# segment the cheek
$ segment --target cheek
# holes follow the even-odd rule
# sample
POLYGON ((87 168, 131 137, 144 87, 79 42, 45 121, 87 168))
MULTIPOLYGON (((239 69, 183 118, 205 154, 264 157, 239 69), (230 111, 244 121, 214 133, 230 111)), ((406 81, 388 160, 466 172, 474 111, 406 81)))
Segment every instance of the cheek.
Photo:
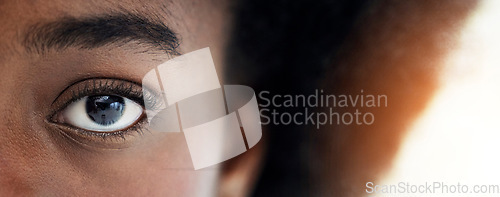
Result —
POLYGON ((74 175, 69 164, 65 160, 64 151, 55 146, 56 141, 47 128, 46 119, 47 110, 50 106, 50 101, 37 93, 37 90, 44 89, 48 92, 50 87, 44 86, 44 81, 39 76, 43 74, 43 70, 35 67, 19 56, 12 56, 0 62, 1 71, 0 76, 1 81, 0 86, 0 197, 12 193, 19 195, 32 195, 36 194, 45 187, 57 187, 57 185, 65 185, 76 182, 70 179, 67 180, 63 177, 71 177, 74 175))
POLYGON ((196 196, 210 194, 215 194, 219 177, 219 173, 218 169, 212 169, 193 171, 186 167, 182 168, 185 163, 180 163, 172 164, 172 162, 178 162, 179 157, 184 153, 177 154, 162 140, 157 141, 149 140, 148 134, 144 134, 144 140, 146 145, 140 144, 136 146, 120 150, 97 151, 83 148, 79 145, 75 145, 67 140, 61 140, 58 145, 61 149, 65 149, 65 153, 64 158, 61 158, 57 164, 60 169, 55 169, 49 175, 54 184, 48 185, 36 194, 51 195, 55 193, 64 193, 70 195, 92 193, 99 195, 104 195, 115 194, 119 196, 126 196, 132 194, 141 196, 145 195, 172 196, 196 196), (60 190, 63 187, 64 191, 60 190))
POLYGON ((0 160, 0 191, 10 191, 29 192, 33 182, 30 182, 29 177, 38 177, 37 166, 43 166, 47 160, 46 153, 43 141, 43 136, 40 135, 42 130, 36 121, 40 119, 40 113, 33 110, 34 104, 34 96, 31 89, 27 86, 27 77, 31 74, 23 72, 24 64, 20 61, 15 61, 16 57, 11 57, 0 62, 0 68, 2 68, 0 74, 0 160))

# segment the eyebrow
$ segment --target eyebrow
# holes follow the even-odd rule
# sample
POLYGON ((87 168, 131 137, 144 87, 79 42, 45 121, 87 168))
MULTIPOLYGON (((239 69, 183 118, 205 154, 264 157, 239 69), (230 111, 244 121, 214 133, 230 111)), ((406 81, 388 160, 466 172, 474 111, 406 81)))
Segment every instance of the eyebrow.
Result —
POLYGON ((71 47, 77 47, 83 49, 92 49, 114 44, 118 46, 133 42, 138 43, 138 48, 145 47, 152 49, 159 50, 171 55, 180 55, 177 49, 179 45, 179 40, 175 32, 159 20, 155 20, 134 14, 113 14, 111 15, 94 16, 83 18, 66 17, 55 21, 47 23, 42 23, 31 26, 25 34, 23 44, 28 52, 44 53, 50 50, 62 50, 71 47))

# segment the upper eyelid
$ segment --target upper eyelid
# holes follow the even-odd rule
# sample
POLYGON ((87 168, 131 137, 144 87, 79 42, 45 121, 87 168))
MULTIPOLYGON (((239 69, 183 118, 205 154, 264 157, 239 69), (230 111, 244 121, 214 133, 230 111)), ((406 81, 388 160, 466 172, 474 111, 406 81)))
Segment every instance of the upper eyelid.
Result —
POLYGON ((51 117, 56 113, 64 108, 73 102, 85 96, 89 96, 97 94, 111 94, 128 98, 144 106, 144 102, 143 95, 145 91, 148 96, 153 93, 147 93, 151 90, 144 90, 142 86, 134 82, 129 81, 121 79, 111 78, 90 78, 88 79, 80 80, 70 85, 63 90, 56 98, 52 103, 52 112, 49 117, 51 117))
POLYGON ((122 81, 117 82, 117 80, 109 79, 92 79, 83 83, 84 85, 83 89, 80 89, 80 85, 78 91, 72 90, 72 101, 83 97, 84 96, 88 96, 107 91, 119 91, 121 97, 122 96, 131 96, 136 98, 134 99, 141 99, 135 101, 141 103, 143 95, 142 88, 140 85, 137 85, 130 82, 122 81))
POLYGON ((103 85, 114 85, 113 83, 117 82, 118 81, 127 83, 134 84, 142 89, 142 87, 140 84, 130 81, 121 79, 113 78, 88 78, 84 79, 76 81, 69 85, 59 93, 59 95, 53 100, 52 105, 58 101, 60 97, 61 97, 70 89, 76 85, 82 84, 89 85, 89 83, 94 85, 94 89, 96 84, 97 84, 96 81, 99 81, 99 85, 102 85, 102 81, 104 80, 108 81, 103 85), (107 83, 112 80, 112 84, 107 83))

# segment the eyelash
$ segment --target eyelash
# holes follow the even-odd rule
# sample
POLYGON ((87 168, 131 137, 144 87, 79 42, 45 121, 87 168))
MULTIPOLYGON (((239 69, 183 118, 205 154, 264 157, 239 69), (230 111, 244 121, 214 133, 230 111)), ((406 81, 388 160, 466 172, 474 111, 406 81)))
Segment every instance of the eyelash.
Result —
POLYGON ((123 96, 128 98, 144 106, 143 100, 143 96, 142 91, 133 91, 134 85, 132 82, 120 81, 115 85, 118 79, 91 79, 88 80, 83 89, 78 88, 77 92, 71 90, 72 96, 71 100, 67 103, 68 105, 73 102, 86 96, 108 95, 113 94, 119 96, 123 96), (94 87, 88 87, 87 83, 92 83, 94 87), (102 84, 102 80, 106 80, 106 83, 102 84), (112 82, 110 85, 109 81, 111 80, 112 82), (99 84, 95 83, 99 80, 99 84), (126 85, 127 82, 131 85, 126 85), (96 86, 99 85, 99 87, 96 86))
MULTIPOLYGON (((51 118, 52 122, 57 123, 56 116, 63 110, 71 104, 86 96, 113 95, 127 98, 139 104, 144 108, 146 102, 153 108, 159 105, 158 100, 154 99, 158 95, 149 90, 143 91, 144 88, 134 82, 127 81, 119 79, 97 78, 92 79, 86 79, 75 83, 71 85, 61 93, 61 95, 69 89, 71 95, 68 101, 64 102, 62 106, 58 108, 51 118), (76 90, 70 88, 76 86, 77 86, 76 90)), ((67 124, 60 124, 65 127, 74 130, 80 134, 90 137, 95 137, 103 139, 101 140, 118 139, 126 140, 126 135, 130 134, 131 135, 137 133, 141 135, 149 131, 145 124, 146 117, 144 111, 139 119, 129 127, 125 129, 113 132, 102 132, 90 131, 67 124)))

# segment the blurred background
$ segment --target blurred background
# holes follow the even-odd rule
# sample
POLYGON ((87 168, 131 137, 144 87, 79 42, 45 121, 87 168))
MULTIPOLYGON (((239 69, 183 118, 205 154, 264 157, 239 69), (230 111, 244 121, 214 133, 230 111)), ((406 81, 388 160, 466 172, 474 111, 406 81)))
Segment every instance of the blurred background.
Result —
MULTIPOLYGON (((355 0, 281 1, 241 0, 236 4, 234 26, 227 59, 226 78, 228 84, 245 84, 254 88, 257 94, 262 91, 269 91, 273 95, 311 95, 317 90, 324 90, 326 95, 357 94, 362 90, 367 94, 387 94, 388 106, 367 109, 375 115, 375 122, 370 125, 329 124, 318 129, 313 125, 284 125, 270 124, 263 127, 265 152, 261 173, 252 196, 372 196, 366 192, 366 182, 372 182, 378 185, 405 182, 420 184, 428 182, 462 183, 471 185, 484 184, 500 184, 498 167, 499 161, 494 154, 498 147, 498 113, 500 96, 499 65, 500 28, 498 24, 500 3, 494 0, 445 0, 439 1, 355 0)), ((296 113, 305 110, 300 107, 273 107, 281 112, 296 113)), ((353 108, 333 108, 338 112, 353 111, 353 108)), ((326 112, 330 108, 315 108, 316 112, 326 112)), ((392 194, 397 197, 416 194, 392 194)), ((474 195, 494 196, 499 193, 474 195)), ((439 196, 456 194, 424 194, 439 196)))

